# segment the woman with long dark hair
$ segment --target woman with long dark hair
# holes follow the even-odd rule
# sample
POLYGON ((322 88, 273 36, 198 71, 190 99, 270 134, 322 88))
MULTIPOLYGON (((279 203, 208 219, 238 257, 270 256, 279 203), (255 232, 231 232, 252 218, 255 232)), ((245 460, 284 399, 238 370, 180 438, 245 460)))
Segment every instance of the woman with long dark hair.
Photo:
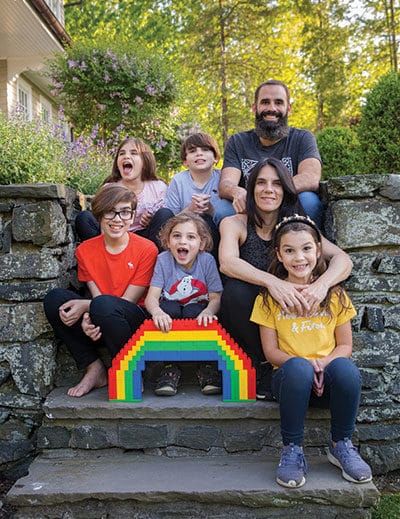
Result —
POLYGON ((247 186, 246 213, 225 218, 220 225, 221 238, 219 252, 220 270, 226 277, 221 303, 221 322, 230 334, 251 358, 257 372, 257 398, 264 399, 269 395, 268 378, 270 371, 262 350, 258 326, 250 320, 254 301, 261 289, 267 288, 269 293, 277 302, 285 313, 295 309, 298 314, 306 314, 314 311, 325 297, 329 288, 346 279, 351 272, 352 263, 348 255, 338 247, 322 237, 322 254, 329 265, 327 271, 313 283, 305 286, 296 286, 278 278, 268 272, 270 262, 271 234, 276 224, 286 216, 296 214, 304 214, 290 173, 280 160, 270 157, 258 162, 251 171, 247 186))

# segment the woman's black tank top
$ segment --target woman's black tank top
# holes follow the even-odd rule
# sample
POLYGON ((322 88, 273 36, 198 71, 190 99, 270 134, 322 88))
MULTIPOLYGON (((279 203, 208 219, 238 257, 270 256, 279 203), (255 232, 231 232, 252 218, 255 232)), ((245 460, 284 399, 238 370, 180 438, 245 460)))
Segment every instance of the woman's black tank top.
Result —
POLYGON ((268 270, 270 263, 270 256, 271 240, 262 240, 257 233, 254 225, 247 224, 247 237, 245 241, 239 249, 240 254, 240 258, 257 268, 264 271, 268 270))

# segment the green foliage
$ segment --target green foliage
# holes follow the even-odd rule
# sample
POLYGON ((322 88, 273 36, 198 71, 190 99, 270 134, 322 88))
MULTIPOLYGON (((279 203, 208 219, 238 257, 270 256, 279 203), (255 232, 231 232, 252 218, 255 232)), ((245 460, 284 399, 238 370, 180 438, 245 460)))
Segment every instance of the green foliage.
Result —
POLYGON ((95 143, 91 137, 85 139, 81 137, 71 144, 66 140, 61 127, 54 127, 37 120, 28 121, 20 114, 7 119, 0 112, 0 184, 29 183, 44 182, 66 184, 84 193, 93 194, 111 170, 111 158, 109 153, 103 148, 95 143))
POLYGON ((359 138, 364 160, 368 173, 395 174, 400 173, 400 73, 392 72, 382 77, 367 95, 366 103, 363 109, 359 132, 359 138))
POLYGON ((392 495, 383 495, 380 499, 378 503, 375 507, 372 513, 372 519, 398 519, 400 516, 400 494, 396 494, 392 495))
POLYGON ((360 148, 357 135, 354 131, 347 127, 336 126, 323 129, 316 137, 323 164, 323 180, 339 176, 352 175, 360 173, 360 162, 359 158, 360 148))
POLYGON ((170 65, 155 54, 151 54, 133 46, 131 41, 127 43, 115 43, 104 38, 100 41, 80 41, 66 49, 66 54, 59 54, 49 61, 50 72, 53 88, 51 93, 60 97, 64 104, 65 113, 73 123, 78 133, 88 133, 96 124, 99 129, 99 136, 108 148, 121 135, 133 135, 143 138, 154 149, 158 162, 167 170, 176 163, 177 153, 176 124, 173 120, 172 106, 178 94, 178 87, 170 65))
MULTIPOLYGON (((360 117, 361 103, 366 93, 381 75, 390 70, 391 62, 387 48, 389 39, 386 3, 381 0, 363 0, 361 8, 354 8, 357 3, 344 0, 277 0, 273 2, 225 0, 141 0, 93 0, 80 3, 71 2, 65 10, 67 30, 76 43, 84 37, 98 43, 109 37, 132 43, 162 57, 165 63, 179 71, 181 94, 175 105, 179 108, 177 124, 196 124, 222 142, 224 133, 229 135, 252 127, 254 119, 250 109, 255 89, 261 82, 269 78, 281 79, 290 86, 294 102, 290 125, 312 129, 352 122, 360 117)), ((400 10, 395 9, 394 27, 398 27, 400 10)))
POLYGON ((339 123, 343 118, 348 89, 347 80, 348 74, 345 56, 349 53, 349 27, 344 23, 348 8, 348 5, 341 0, 327 0, 323 2, 313 2, 309 0, 300 0, 297 4, 298 11, 303 21, 303 26, 301 36, 301 49, 302 55, 301 68, 306 80, 314 93, 316 112, 317 110, 316 127, 320 130, 327 126, 332 126, 339 123))

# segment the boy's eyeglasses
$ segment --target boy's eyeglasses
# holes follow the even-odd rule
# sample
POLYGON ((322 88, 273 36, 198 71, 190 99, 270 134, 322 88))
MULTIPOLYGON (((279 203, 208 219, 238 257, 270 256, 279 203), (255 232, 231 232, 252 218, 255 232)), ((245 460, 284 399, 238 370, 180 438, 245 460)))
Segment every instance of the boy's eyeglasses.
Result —
POLYGON ((121 220, 129 220, 132 218, 133 212, 132 210, 125 209, 120 211, 109 210, 111 211, 106 211, 103 215, 104 218, 108 220, 113 220, 117 215, 119 216, 121 220))

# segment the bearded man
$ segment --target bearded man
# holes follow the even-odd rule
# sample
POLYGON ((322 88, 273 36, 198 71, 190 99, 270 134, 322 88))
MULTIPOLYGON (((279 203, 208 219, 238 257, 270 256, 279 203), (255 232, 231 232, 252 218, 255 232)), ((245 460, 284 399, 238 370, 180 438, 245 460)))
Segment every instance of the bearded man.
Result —
POLYGON ((227 143, 224 154, 224 159, 219 186, 219 195, 222 199, 215 209, 213 219, 218 226, 223 217, 245 212, 247 179, 252 168, 260 160, 267 157, 274 157, 280 159, 290 171, 302 205, 306 213, 320 226, 322 219, 322 205, 317 195, 321 174, 321 160, 315 138, 311 132, 288 126, 288 117, 291 112, 290 94, 288 88, 283 82, 276 80, 268 80, 260 85, 256 90, 252 110, 255 116, 255 129, 234 134, 230 138, 227 143))

